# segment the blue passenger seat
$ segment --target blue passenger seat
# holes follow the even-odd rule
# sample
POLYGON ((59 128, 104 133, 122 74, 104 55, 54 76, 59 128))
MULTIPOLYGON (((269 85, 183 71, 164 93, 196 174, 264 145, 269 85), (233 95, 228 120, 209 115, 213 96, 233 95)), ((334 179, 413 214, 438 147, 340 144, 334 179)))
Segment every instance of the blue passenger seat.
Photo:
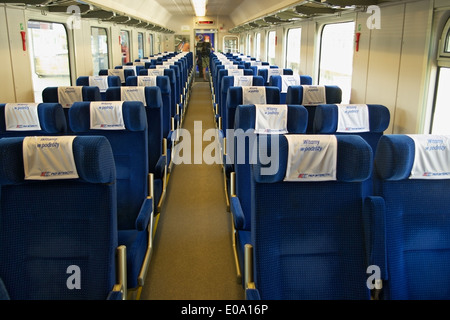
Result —
POLYGON ((374 161, 374 195, 366 198, 364 214, 367 228, 367 243, 369 264, 373 266, 374 275, 378 281, 379 299, 390 300, 450 300, 450 199, 448 195, 450 191, 450 145, 448 136, 425 134, 404 135, 400 134, 387 134, 380 137, 374 161))
POLYGON ((153 174, 154 178, 154 193, 155 209, 159 209, 164 199, 167 180, 167 169, 168 162, 163 134, 163 105, 160 87, 144 87, 140 89, 136 87, 128 87, 124 86, 120 87, 108 88, 106 95, 107 101, 136 101, 140 101, 144 104, 146 116, 148 137, 148 164, 149 172, 153 174), (126 93, 128 90, 134 94, 127 96, 126 93))
MULTIPOLYGON (((74 102, 87 101, 101 101, 102 99, 101 93, 99 87, 95 86, 69 86, 65 87, 46 87, 42 92, 43 103, 58 103, 62 105, 67 122, 68 120, 68 111, 74 102)), ((70 131, 70 127, 68 123, 67 124, 68 133, 70 131)))
POLYGON ((316 86, 311 86, 302 85, 298 86, 289 86, 286 95, 286 104, 297 104, 304 105, 307 109, 309 114, 308 119, 308 124, 307 133, 313 133, 313 128, 315 113, 317 105, 322 104, 340 104, 342 100, 342 91, 339 87, 334 85, 316 86), (311 97, 307 93, 312 93, 317 90, 321 90, 319 89, 324 87, 324 95, 319 97, 313 97, 315 101, 311 101, 311 97))
POLYGON ((119 234, 119 244, 127 247, 127 279, 128 289, 139 292, 143 285, 148 268, 152 250, 153 222, 153 204, 151 175, 148 169, 148 132, 145 108, 142 102, 138 101, 120 102, 122 101, 97 103, 81 102, 75 103, 69 111, 69 121, 72 131, 79 135, 87 136, 98 135, 105 136, 110 142, 115 161, 117 185, 117 214, 119 234))
POLYGON ((274 75, 270 76, 268 86, 277 86, 280 90, 280 103, 286 103, 286 98, 288 87, 292 85, 312 85, 312 77, 305 75, 274 75))
POLYGON ((67 130, 67 121, 62 106, 58 103, 42 103, 38 104, 34 103, 15 103, 11 104, 0 104, 0 137, 15 137, 33 135, 59 135, 66 134, 67 130))
POLYGON ((69 136, 21 137, 0 139, 0 200, 1 204, 0 221, 0 299, 23 300, 89 300, 122 299, 126 293, 126 280, 119 275, 126 271, 125 256, 126 248, 118 246, 116 171, 111 147, 106 137, 96 136, 87 137, 69 136), (66 159, 69 166, 65 167, 58 161, 39 162, 41 152, 48 159, 66 159))
POLYGON ((102 100, 105 101, 106 99, 105 94, 106 96, 106 89, 110 87, 112 87, 121 86, 122 84, 119 76, 113 76, 109 75, 111 76, 81 76, 77 78, 76 85, 79 86, 98 86, 100 90, 102 100))
MULTIPOLYGON (((373 155, 375 155, 378 142, 381 137, 390 124, 390 113, 388 108, 382 105, 374 104, 363 104, 359 105, 351 104, 342 104, 340 105, 332 104, 317 105, 313 126, 313 133, 318 134, 342 134, 340 135, 356 134, 360 136, 369 143, 372 148, 373 155)), ((373 181, 370 179, 365 182, 366 195, 372 195, 372 187, 373 181)))
POLYGON ((250 154, 254 147, 257 135, 261 132, 276 134, 282 134, 277 131, 279 127, 283 127, 287 134, 300 134, 305 133, 308 120, 308 114, 305 107, 298 105, 283 105, 271 105, 265 110, 264 106, 246 105, 239 105, 236 110, 234 132, 234 140, 231 136, 227 139, 233 139, 235 145, 229 149, 228 157, 233 158, 234 171, 230 176, 235 178, 230 180, 230 209, 232 216, 234 237, 233 238, 233 247, 235 255, 238 279, 241 278, 244 271, 244 252, 245 244, 251 243, 251 190, 249 187, 251 184, 251 164, 254 159, 250 154), (277 121, 266 121, 267 126, 262 127, 260 123, 256 124, 259 115, 275 108, 281 108, 277 115, 277 121), (263 109, 258 111, 259 107, 263 109), (279 123, 284 125, 278 126, 279 123))
POLYGON ((262 143, 268 136, 258 135, 258 151, 263 155, 271 155, 275 158, 267 164, 261 156, 252 167, 251 179, 252 199, 251 226, 251 245, 246 245, 246 277, 246 299, 279 300, 370 300, 370 292, 366 284, 367 276, 366 271, 367 267, 363 219, 363 198, 360 184, 370 176, 372 169, 372 149, 360 136, 307 135, 275 135, 276 139, 266 141, 267 148, 262 143))

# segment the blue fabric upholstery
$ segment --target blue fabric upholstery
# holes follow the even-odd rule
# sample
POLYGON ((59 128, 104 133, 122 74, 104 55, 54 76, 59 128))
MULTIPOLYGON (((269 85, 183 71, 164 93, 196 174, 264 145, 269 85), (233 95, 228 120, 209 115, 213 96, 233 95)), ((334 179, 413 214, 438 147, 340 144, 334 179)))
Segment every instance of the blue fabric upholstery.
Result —
MULTIPOLYGON (((125 81, 122 83, 120 84, 124 85, 127 78, 130 76, 135 76, 134 70, 130 69, 125 69, 124 72, 124 79, 125 81)), ((108 69, 102 69, 99 71, 99 75, 108 75, 108 69)), ((118 69, 118 67, 114 68, 117 69, 118 69)))
MULTIPOLYGON (((160 88, 161 96, 162 100, 163 120, 163 137, 166 138, 168 137, 171 130, 171 120, 172 116, 174 116, 171 112, 171 87, 169 78, 166 76, 156 76, 156 86, 160 88)), ((138 77, 134 76, 127 78, 126 82, 126 86, 137 86, 138 77)))
MULTIPOLYGON (((164 69, 164 76, 166 76, 169 78, 170 88, 170 93, 171 97, 170 99, 171 107, 170 111, 171 117, 175 117, 175 116, 177 112, 177 83, 175 75, 175 70, 173 69, 164 69)), ((148 75, 148 69, 142 69, 139 75, 148 75)), ((177 124, 174 125, 176 125, 174 129, 178 128, 177 124)), ((150 68, 155 68, 155 66, 151 66, 150 68)))
MULTIPOLYGON (((219 69, 218 72, 215 88, 216 102, 218 105, 217 111, 219 116, 222 116, 222 111, 225 105, 226 101, 226 97, 228 90, 228 88, 234 85, 234 76, 228 76, 228 70, 224 69, 219 69), (224 81, 225 76, 227 80, 224 81)), ((253 76, 253 71, 250 69, 243 69, 243 76, 253 76)), ((257 78, 258 79, 253 79, 253 85, 257 85, 259 86, 264 84, 261 84, 261 79, 257 78)))
MULTIPOLYGON (((120 79, 120 77, 116 76, 107 76, 108 87, 113 87, 120 86, 122 85, 120 79)), ((76 82, 76 86, 89 86, 89 76, 81 76, 77 78, 76 82)), ((102 100, 106 100, 106 96, 105 92, 101 92, 101 98, 102 100)))
POLYGON ((24 180, 23 156, 22 147, 23 137, 0 139, 0 182, 1 186, 0 239, 0 276, 4 284, 4 289, 11 300, 66 300, 70 299, 83 300, 91 299, 95 300, 111 298, 111 291, 116 282, 116 249, 118 245, 116 201, 117 199, 115 163, 109 142, 105 137, 92 136, 90 137, 76 137, 73 142, 73 151, 75 163, 80 178, 44 181, 40 180, 24 180), (70 270, 70 266, 78 266, 81 288, 69 290, 68 283, 72 284, 71 276, 77 276, 70 270))
MULTIPOLYGON (((409 179, 415 157, 416 147, 413 139, 407 135, 396 134, 381 136, 375 156, 375 179, 374 196, 367 198, 365 202, 366 207, 365 214, 369 232, 368 243, 370 264, 380 266, 383 283, 382 298, 396 300, 445 300, 450 299, 450 203, 448 195, 450 187, 450 179, 409 179)), ((430 139, 436 139, 434 135, 429 135, 430 139)))
MULTIPOLYGON (((102 97, 99 88, 95 86, 83 86, 82 91, 82 95, 83 101, 101 101, 102 97)), ((46 87, 42 92, 43 103, 59 103, 58 94, 58 87, 46 87)), ((67 123, 67 128, 69 134, 70 132, 70 126, 68 122, 68 108, 63 108, 67 123)))
MULTIPOLYGON (((90 129, 90 103, 82 102, 76 103, 69 109, 69 122, 73 131, 79 135, 103 135, 110 141, 116 166, 117 186, 117 215, 119 234, 119 245, 127 245, 128 281, 128 288, 134 288, 138 287, 138 280, 135 276, 141 270, 149 239, 147 228, 152 217, 153 209, 153 199, 148 199, 148 175, 149 171, 148 164, 148 127, 145 108, 142 102, 131 101, 123 103, 122 110, 126 130, 98 130, 90 129)), ((156 87, 147 87, 146 89, 154 88, 160 89, 156 87)))
MULTIPOLYGON (((284 104, 285 102, 286 104, 286 99, 287 93, 285 92, 281 92, 282 88, 282 77, 280 76, 271 76, 269 80, 269 86, 275 86, 279 88, 280 90, 280 103, 284 104)), ((304 75, 300 75, 300 85, 312 85, 312 77, 310 76, 304 75)))
MULTIPOLYGON (((289 86, 286 96, 286 104, 303 104, 303 88, 300 84, 300 86, 289 86)), ((340 104, 342 100, 342 90, 337 86, 329 85, 325 85, 326 104, 340 104)), ((314 119, 315 118, 316 106, 305 106, 307 109, 309 114, 308 127, 306 133, 313 133, 314 119)))
MULTIPOLYGON (((236 196, 231 199, 230 210, 233 216, 235 232, 237 232, 236 238, 237 250, 241 271, 243 274, 244 252, 244 247, 246 243, 250 243, 251 219, 251 190, 248 188, 251 183, 251 160, 250 151, 253 150, 253 144, 256 139, 256 135, 251 133, 255 129, 256 115, 256 107, 253 105, 239 105, 236 110, 235 119, 234 153, 232 155, 234 159, 235 182, 236 196), (243 137, 248 136, 248 138, 243 137), (238 160, 243 159, 243 161, 238 160)), ((298 105, 288 105, 287 125, 287 129, 290 134, 300 134, 305 132, 308 120, 308 115, 305 107, 298 105)))
MULTIPOLYGON (((147 120, 148 142, 148 164, 149 172, 154 174, 155 181, 164 178, 162 170, 168 163, 167 157, 163 153, 162 144, 163 146, 163 105, 161 91, 160 87, 146 87, 144 88, 146 102, 145 109, 146 117, 142 118, 147 120)), ((121 91, 120 87, 116 87, 107 89, 106 96, 107 101, 121 101, 121 91)), ((156 204, 158 204, 162 193, 162 189, 154 188, 154 199, 156 204)))
POLYGON ((0 104, 0 137, 14 137, 32 135, 56 135, 65 134, 67 131, 67 124, 66 117, 63 110, 62 106, 58 103, 42 103, 38 105, 38 114, 41 130, 19 131, 6 131, 5 114, 5 104, 0 104))
POLYGON ((293 300, 370 299, 370 293, 366 285, 367 276, 366 271, 367 267, 363 227, 361 182, 370 176, 372 168, 372 149, 360 136, 337 136, 337 180, 317 182, 283 182, 287 164, 288 144, 285 135, 278 136, 278 138, 278 148, 272 151, 270 142, 263 154, 268 151, 279 155, 279 164, 277 172, 272 176, 261 174, 261 168, 266 166, 259 162, 252 166, 252 206, 251 237, 253 246, 254 270, 254 280, 257 292, 249 292, 248 297, 259 297, 265 300, 293 300))
POLYGON ((80 102, 73 105, 69 113, 69 120, 72 131, 78 135, 102 135, 108 138, 111 144, 116 163, 117 175, 117 188, 120 196, 118 200, 118 223, 119 229, 134 229, 138 213, 143 200, 147 195, 148 157, 147 159, 148 148, 147 125, 145 111, 142 102, 124 102, 123 107, 123 118, 126 130, 98 130, 90 129, 90 102, 80 102))
MULTIPOLYGON (((382 105, 372 104, 368 104, 369 120, 369 124, 370 132, 361 132, 347 133, 337 132, 338 122, 338 106, 334 104, 326 104, 324 105, 318 105, 316 108, 313 126, 313 132, 316 134, 356 134, 360 136, 369 143, 373 151, 373 155, 375 155, 378 142, 384 132, 388 128, 390 121, 390 113, 388 108, 382 105)), ((365 182, 365 195, 372 195, 372 178, 365 182)))
MULTIPOLYGON (((242 87, 229 87, 227 93, 225 107, 222 113, 222 128, 224 132, 224 136, 226 137, 226 129, 234 129, 235 111, 237 106, 243 104, 242 87)), ((280 90, 276 87, 269 86, 265 86, 266 94, 266 104, 280 104, 280 90)), ((258 77, 262 83, 262 77, 258 77)), ((223 86, 225 83, 225 78, 224 81, 223 86)))

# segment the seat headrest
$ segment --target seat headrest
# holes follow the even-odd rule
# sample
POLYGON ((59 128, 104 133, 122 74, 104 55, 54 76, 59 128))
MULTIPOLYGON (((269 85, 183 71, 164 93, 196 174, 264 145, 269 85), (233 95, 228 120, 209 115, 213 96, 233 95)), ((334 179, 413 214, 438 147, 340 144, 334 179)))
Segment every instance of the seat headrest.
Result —
MULTIPOLYGON (((65 133, 67 130, 67 124, 65 115, 62 106, 58 103, 40 103, 37 110, 38 114, 41 131, 47 134, 52 134, 65 133)), ((5 108, 6 104, 0 104, 0 118, 2 118, 0 125, 0 131, 6 131, 5 122, 5 108)))
MULTIPOLYGON (((335 104, 324 104, 322 105, 318 105, 316 108, 314 120, 314 132, 324 134, 332 134, 337 131, 338 123, 338 106, 335 104)), ((383 105, 373 104, 367 104, 369 115, 369 122, 370 132, 374 132, 381 133, 385 131, 388 127, 390 122, 390 113, 388 108, 383 105)))
MULTIPOLYGON (((143 131, 147 129, 147 118, 144 105, 140 102, 136 101, 126 101, 122 103, 123 120, 126 130, 131 131, 143 131)), ((86 132, 90 131, 90 102, 76 102, 69 110, 69 124, 72 131, 78 133, 86 132)))
MULTIPOLYGON (((325 96, 326 104, 336 104, 341 103, 342 99, 342 90, 338 86, 332 85, 325 85, 325 96)), ((303 100, 303 85, 298 86, 289 86, 287 91, 286 102, 289 104, 302 104, 303 100)))
POLYGON ((375 171, 378 177, 383 180, 394 181, 408 179, 450 179, 450 137, 437 135, 428 134, 420 135, 421 134, 413 135, 393 134, 382 136, 379 141, 375 157, 375 171))
MULTIPOLYGON (((370 145, 359 136, 355 135, 336 135, 337 147, 336 180, 344 182, 358 182, 363 181, 369 178, 372 172, 373 157, 370 145)), ((257 137, 258 156, 252 165, 253 174, 257 183, 274 183, 283 181, 285 177, 287 168, 289 149, 288 141, 285 135, 261 135, 257 137)))
MULTIPOLYGON (((73 141, 73 153, 76 169, 80 180, 92 183, 113 183, 116 178, 116 171, 115 164, 110 143, 104 136, 77 136, 73 141)), ((0 185, 9 185, 22 183, 25 177, 23 151, 23 143, 24 137, 19 137, 15 138, 6 138, 0 139, 0 185)))
MULTIPOLYGON (((305 107, 300 105, 287 105, 288 109, 287 120, 287 128, 288 132, 294 134, 298 134, 305 133, 306 131, 308 120, 308 113, 305 107)), ((245 131, 249 129, 255 129, 256 110, 255 105, 251 104, 252 105, 238 105, 236 110, 235 119, 235 125, 234 129, 241 129, 245 131)))

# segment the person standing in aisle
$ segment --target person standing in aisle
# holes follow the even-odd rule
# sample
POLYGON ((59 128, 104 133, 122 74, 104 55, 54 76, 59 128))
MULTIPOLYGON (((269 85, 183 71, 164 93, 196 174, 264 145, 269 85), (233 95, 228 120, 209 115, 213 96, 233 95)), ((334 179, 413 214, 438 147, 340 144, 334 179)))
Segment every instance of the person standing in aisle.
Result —
POLYGON ((197 35, 196 40, 197 40, 196 47, 196 59, 197 65, 199 72, 199 77, 202 78, 203 76, 202 58, 203 42, 197 35))

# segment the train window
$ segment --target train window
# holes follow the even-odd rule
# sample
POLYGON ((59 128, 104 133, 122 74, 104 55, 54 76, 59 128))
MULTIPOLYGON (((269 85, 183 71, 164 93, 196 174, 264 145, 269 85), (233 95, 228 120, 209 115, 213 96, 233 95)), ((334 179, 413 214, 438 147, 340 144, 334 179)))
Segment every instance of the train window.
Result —
POLYGON ((448 120, 450 117, 450 109, 448 103, 450 100, 450 91, 447 89, 450 88, 450 68, 442 67, 438 69, 439 71, 435 101, 435 106, 432 125, 432 134, 450 134, 450 129, 448 125, 448 120))
POLYGON ((439 55, 437 63, 438 63, 438 71, 434 101, 434 106, 432 120, 431 133, 436 134, 450 134, 450 129, 448 125, 448 120, 450 116, 450 109, 448 103, 450 100, 450 92, 448 89, 450 86, 450 20, 449 18, 442 33, 440 41, 439 55))
POLYGON ((247 56, 251 56, 252 55, 251 50, 252 42, 252 38, 250 34, 247 35, 246 53, 247 56))
POLYGON ((352 76, 354 32, 355 24, 354 22, 346 22, 342 23, 327 24, 323 27, 321 39, 321 46, 319 68, 319 84, 324 85, 338 85, 342 90, 342 103, 349 103, 350 101, 352 76))
POLYGON ((300 74, 300 59, 301 37, 301 28, 292 28, 287 31, 286 50, 286 62, 285 67, 293 70, 294 74, 300 74))
POLYGON ((91 46, 93 61, 93 74, 98 75, 100 70, 109 68, 108 43, 107 31, 105 28, 91 27, 91 46))
POLYGON ((42 102, 42 92, 46 87, 57 86, 71 86, 71 80, 67 32, 64 25, 60 23, 33 21, 29 20, 27 25, 31 64, 34 95, 36 104, 42 102))
POLYGON ((238 46, 239 38, 236 36, 224 36, 223 43, 224 52, 227 53, 237 53, 238 51, 238 46))
POLYGON ((257 61, 260 61, 260 57, 261 41, 261 33, 257 33, 255 36, 255 57, 257 61))
POLYGON ((154 41, 153 34, 150 34, 149 37, 149 55, 152 56, 153 56, 154 52, 154 41))
POLYGON ((144 58, 144 37, 143 33, 138 32, 138 59, 140 59, 144 58))
POLYGON ((276 45, 276 32, 274 31, 270 31, 268 32, 267 41, 267 59, 270 65, 275 65, 276 63, 275 51, 276 45))
POLYGON ((130 42, 129 31, 121 30, 120 33, 120 40, 122 56, 122 65, 124 65, 129 62, 130 62, 130 42))

